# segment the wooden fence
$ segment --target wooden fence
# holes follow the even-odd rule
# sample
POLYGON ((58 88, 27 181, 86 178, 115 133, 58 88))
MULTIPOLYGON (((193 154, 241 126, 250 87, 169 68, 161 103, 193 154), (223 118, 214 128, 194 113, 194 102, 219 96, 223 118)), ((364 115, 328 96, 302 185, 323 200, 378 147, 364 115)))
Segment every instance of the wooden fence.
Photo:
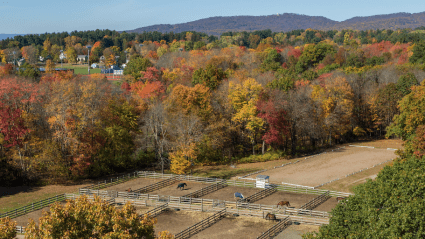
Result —
POLYGON ((331 198, 329 191, 328 191, 323 194, 315 198, 309 202, 308 202, 300 207, 300 209, 311 210, 315 208, 321 204, 326 201, 330 198, 331 198))
POLYGON ((199 222, 176 234, 175 237, 177 239, 185 239, 190 237, 209 227, 213 224, 220 220, 224 217, 226 213, 226 209, 224 209, 207 218, 199 222))
POLYGON ((171 185, 178 181, 180 181, 178 177, 172 177, 165 180, 143 187, 139 189, 133 190, 134 193, 146 193, 154 191, 171 185))
MULTIPOLYGON (((255 188, 255 182, 240 181, 234 180, 228 180, 213 178, 198 177, 186 175, 163 174, 150 171, 139 171, 138 173, 139 177, 150 178, 170 178, 175 176, 180 178, 182 180, 195 181, 199 182, 214 183, 221 181, 226 182, 228 186, 234 186, 255 188)), ((293 192, 297 193, 310 194, 321 195, 329 190, 316 189, 309 187, 304 186, 284 185, 274 185, 278 191, 282 191, 293 192)), ((330 196, 335 197, 341 196, 344 197, 348 197, 355 194, 342 192, 334 191, 330 191, 330 196)))
POLYGON ((267 188, 256 193, 246 198, 238 200, 238 201, 243 202, 247 202, 251 203, 257 201, 270 195, 278 191, 277 190, 275 187, 271 187, 273 188, 267 188))
POLYGON ((291 224, 291 219, 288 217, 287 217, 283 219, 278 223, 276 224, 261 235, 262 236, 257 237, 257 239, 266 239, 273 238, 276 236, 285 229, 291 224))
POLYGON ((150 217, 155 217, 162 213, 163 212, 168 208, 168 203, 166 203, 153 209, 143 214, 147 214, 150 217))
POLYGON ((107 191, 97 190, 89 190, 86 194, 98 195, 105 198, 112 194, 116 195, 115 201, 116 203, 129 201, 137 203, 144 203, 141 205, 147 205, 148 201, 156 202, 169 203, 169 205, 174 204, 185 204, 192 209, 197 207, 192 207, 192 205, 199 205, 202 211, 206 211, 211 210, 215 208, 226 208, 247 209, 251 210, 275 212, 286 214, 293 215, 299 214, 308 215, 312 217, 330 217, 329 212, 315 211, 303 209, 293 209, 285 207, 281 207, 276 205, 269 205, 257 204, 241 202, 229 201, 214 199, 210 199, 187 197, 182 197, 162 195, 144 194, 121 192, 111 193, 107 191))
POLYGON ((17 233, 21 233, 21 234, 25 233, 25 227, 21 226, 16 226, 16 231, 17 233))
POLYGON ((79 189, 100 189, 105 188, 119 184, 130 180, 136 178, 140 177, 139 176, 138 172, 134 172, 132 173, 126 174, 108 179, 101 182, 98 182, 97 184, 93 184, 79 189))
POLYGON ((65 200, 65 194, 58 194, 58 195, 39 201, 35 202, 19 208, 3 213, 0 214, 0 218, 8 217, 13 218, 15 218, 26 214, 49 206, 56 202, 60 202, 65 200))
POLYGON ((227 186, 228 185, 224 182, 218 182, 216 183, 206 187, 202 188, 201 189, 183 196, 181 197, 188 198, 199 198, 210 193, 214 192, 227 186))

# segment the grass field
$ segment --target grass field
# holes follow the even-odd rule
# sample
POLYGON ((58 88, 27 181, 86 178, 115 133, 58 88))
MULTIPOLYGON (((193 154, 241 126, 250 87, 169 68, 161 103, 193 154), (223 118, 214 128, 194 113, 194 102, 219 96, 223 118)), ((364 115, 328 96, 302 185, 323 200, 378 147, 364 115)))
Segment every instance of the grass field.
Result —
POLYGON ((74 193, 78 191, 78 188, 83 187, 89 185, 89 184, 74 185, 70 186, 56 185, 52 185, 37 187, 31 187, 25 188, 21 187, 11 188, 0 188, 1 191, 6 190, 15 190, 20 192, 11 195, 0 197, 0 213, 2 213, 24 206, 33 202, 39 201, 54 196, 58 194, 69 193, 74 193))
MULTIPOLYGON (((79 65, 63 64, 64 65, 60 68, 74 69, 74 74, 83 74, 87 75, 88 73, 88 69, 87 65, 79 65)), ((90 73, 101 73, 101 69, 95 68, 97 69, 90 69, 90 73)), ((59 67, 59 65, 56 66, 59 67)))

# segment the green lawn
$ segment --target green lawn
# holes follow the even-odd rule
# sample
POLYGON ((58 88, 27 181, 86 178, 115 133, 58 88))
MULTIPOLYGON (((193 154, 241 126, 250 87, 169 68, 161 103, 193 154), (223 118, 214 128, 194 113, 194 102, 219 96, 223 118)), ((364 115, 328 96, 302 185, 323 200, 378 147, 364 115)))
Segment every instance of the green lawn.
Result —
MULTIPOLYGON (((65 64, 60 68, 74 69, 74 74, 88 74, 88 69, 87 65, 71 65, 67 64, 66 66, 65 64)), ((101 69, 95 68, 97 69, 90 69, 90 73, 101 73, 101 69)), ((60 67, 58 64, 57 67, 60 67)))

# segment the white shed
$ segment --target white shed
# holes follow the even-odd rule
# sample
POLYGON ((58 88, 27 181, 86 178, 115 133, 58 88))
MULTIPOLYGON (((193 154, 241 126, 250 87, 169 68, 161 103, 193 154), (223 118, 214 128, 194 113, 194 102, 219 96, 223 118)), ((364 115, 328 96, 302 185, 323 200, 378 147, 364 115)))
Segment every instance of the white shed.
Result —
POLYGON ((256 187, 259 188, 269 188, 271 187, 269 183, 269 176, 265 175, 258 175, 256 178, 256 187))

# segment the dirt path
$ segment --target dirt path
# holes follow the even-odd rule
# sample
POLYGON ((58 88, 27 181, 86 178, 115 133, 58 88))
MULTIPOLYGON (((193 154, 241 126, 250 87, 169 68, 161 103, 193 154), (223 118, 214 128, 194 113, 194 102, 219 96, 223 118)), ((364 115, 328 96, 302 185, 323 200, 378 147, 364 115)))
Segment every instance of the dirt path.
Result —
MULTIPOLYGON (((262 173, 260 173, 270 176, 270 182, 280 183, 282 182, 310 186, 315 186, 332 180, 338 178, 342 178, 346 175, 388 160, 396 158, 394 151, 385 149, 375 149, 351 147, 346 147, 342 149, 329 152, 299 161, 299 163, 291 164, 281 168, 272 169, 262 173)), ((251 178, 255 178, 257 176, 252 174, 251 178)))

